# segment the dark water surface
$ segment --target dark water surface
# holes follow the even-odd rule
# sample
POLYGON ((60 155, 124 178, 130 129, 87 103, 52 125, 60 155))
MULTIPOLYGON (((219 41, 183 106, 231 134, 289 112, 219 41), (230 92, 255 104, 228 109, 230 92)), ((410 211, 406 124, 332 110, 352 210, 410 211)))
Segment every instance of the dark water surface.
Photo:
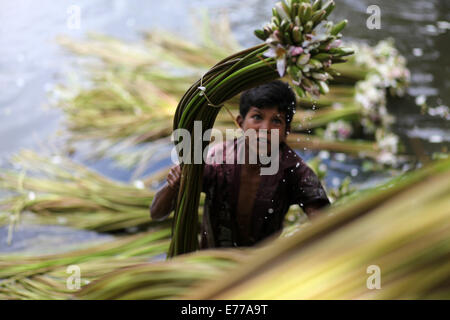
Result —
MULTIPOLYGON (((197 37, 193 21, 199 14, 200 9, 207 8, 213 18, 220 12, 227 11, 236 38, 245 47, 257 44, 259 40, 253 36, 253 30, 262 26, 269 20, 274 0, 236 0, 226 1, 204 0, 189 1, 177 0, 156 1, 120 0, 88 0, 76 1, 81 10, 80 29, 69 29, 68 24, 68 9, 75 1, 59 0, 15 0, 17 1, 0 1, 0 166, 12 154, 24 147, 42 151, 42 145, 53 144, 55 132, 61 127, 62 115, 58 110, 44 108, 53 85, 63 79, 69 70, 73 70, 74 57, 64 52, 54 41, 57 35, 83 37, 89 30, 135 41, 139 40, 139 31, 157 28, 172 31, 192 40, 197 37)), ((363 41, 373 45, 389 36, 395 40, 396 46, 407 59, 412 76, 412 81, 406 97, 389 101, 388 108, 397 118, 394 128, 410 154, 423 153, 427 157, 450 146, 450 130, 449 121, 437 116, 421 114, 420 109, 415 103, 416 98, 423 95, 430 107, 450 107, 450 54, 450 1, 442 0, 427 1, 423 0, 382 1, 370 0, 337 0, 337 8, 331 17, 334 21, 346 18, 350 21, 344 32, 345 39, 363 41), (366 12, 368 5, 378 5, 381 10, 381 30, 369 30, 366 26, 366 21, 369 16, 366 12)), ((359 160, 347 158, 343 160, 332 155, 326 162, 331 172, 326 184, 332 186, 351 173, 355 180, 362 185, 370 185, 386 177, 390 173, 369 175, 361 173, 359 160)), ((131 176, 129 172, 112 167, 110 162, 105 160, 91 166, 114 178, 125 181, 131 176)), ((312 155, 301 153, 306 159, 312 155)), ((32 238, 34 232, 26 232, 32 238)))
MULTIPOLYGON (((196 35, 193 21, 201 9, 207 8, 213 17, 225 10, 229 15, 235 36, 243 46, 255 45, 259 40, 253 36, 253 30, 262 26, 268 21, 274 0, 226 1, 202 0, 193 1, 173 0, 160 1, 114 0, 87 0, 75 2, 81 8, 80 29, 69 29, 68 24, 69 15, 67 11, 74 2, 46 0, 42 1, 19 0, 0 2, 0 159, 4 160, 6 156, 23 147, 37 148, 38 141, 46 141, 57 130, 62 115, 55 109, 47 110, 41 107, 47 102, 47 93, 65 74, 72 64, 74 58, 65 52, 54 42, 55 36, 63 34, 74 37, 81 37, 90 31, 105 33, 129 40, 139 40, 139 31, 158 27, 175 32, 189 39, 195 39, 196 35)), ((355 39, 374 44, 379 40, 392 37, 400 51, 407 59, 412 75, 412 82, 406 98, 390 103, 389 110, 398 116, 395 130, 404 137, 418 138, 428 152, 440 150, 443 145, 449 145, 450 135, 448 122, 436 116, 422 115, 414 102, 416 96, 425 95, 430 106, 450 105, 450 81, 448 77, 450 69, 450 58, 448 52, 450 48, 449 24, 450 18, 450 1, 440 0, 429 1, 405 0, 401 1, 337 0, 337 6, 332 17, 336 20, 347 18, 350 22, 344 33, 345 39, 355 39), (366 21, 369 16, 366 12, 368 5, 379 5, 381 12, 381 30, 369 30, 366 26, 366 21), (434 134, 442 138, 436 138, 429 140, 434 134)))

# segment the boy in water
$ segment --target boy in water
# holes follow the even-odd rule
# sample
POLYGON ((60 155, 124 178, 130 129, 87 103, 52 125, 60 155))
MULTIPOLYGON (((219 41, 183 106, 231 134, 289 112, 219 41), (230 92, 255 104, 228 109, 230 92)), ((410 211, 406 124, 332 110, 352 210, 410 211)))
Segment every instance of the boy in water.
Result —
MULTIPOLYGON (((258 133, 267 130, 267 149, 269 153, 272 136, 271 131, 277 130, 279 138, 279 161, 277 173, 270 175, 261 175, 262 162, 251 163, 247 156, 250 152, 245 152, 246 158, 244 164, 208 161, 204 167, 203 186, 202 191, 206 193, 200 248, 250 246, 282 230, 284 218, 291 204, 298 204, 310 218, 316 216, 319 210, 330 203, 326 194, 317 176, 305 163, 285 142, 290 130, 290 125, 296 106, 295 95, 288 85, 281 81, 274 81, 248 90, 241 95, 240 104, 240 113, 236 119, 243 132, 254 129, 259 140, 263 136, 258 133)), ((166 184, 156 193, 150 208, 151 218, 155 220, 163 220, 174 210, 181 177, 180 166, 173 166, 169 172, 166 184)), ((248 140, 242 137, 216 145, 209 150, 208 158, 212 159, 219 152, 223 153, 223 160, 230 151, 236 155, 250 150, 248 140)))

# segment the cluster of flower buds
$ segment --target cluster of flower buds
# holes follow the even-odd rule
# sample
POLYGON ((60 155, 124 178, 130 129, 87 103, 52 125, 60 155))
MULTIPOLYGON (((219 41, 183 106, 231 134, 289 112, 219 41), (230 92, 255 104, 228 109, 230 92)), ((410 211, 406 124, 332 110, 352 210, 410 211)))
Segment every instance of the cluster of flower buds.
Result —
POLYGON ((395 47, 394 41, 391 37, 387 39, 380 41, 376 46, 372 47, 363 43, 348 43, 346 45, 352 48, 355 52, 355 65, 364 67, 380 76, 380 80, 377 86, 381 88, 386 88, 392 96, 403 96, 410 81, 410 72, 406 65, 406 60, 395 47))
POLYGON ((326 19, 335 7, 335 2, 331 0, 323 4, 321 0, 309 1, 311 0, 287 0, 276 3, 273 9, 273 15, 270 23, 261 30, 256 30, 255 35, 267 43, 269 47, 264 56, 277 59, 277 69, 281 78, 287 73, 291 78, 298 95, 304 98, 308 92, 313 98, 318 98, 320 94, 326 94, 329 90, 327 81, 337 74, 335 70, 331 69, 332 64, 345 62, 344 57, 353 54, 353 49, 341 47, 341 30, 347 25, 347 19, 336 24, 326 19))
POLYGON ((323 135, 324 139, 333 141, 336 140, 345 140, 350 138, 353 133, 353 127, 351 123, 347 121, 343 120, 339 120, 332 122, 328 123, 323 135))

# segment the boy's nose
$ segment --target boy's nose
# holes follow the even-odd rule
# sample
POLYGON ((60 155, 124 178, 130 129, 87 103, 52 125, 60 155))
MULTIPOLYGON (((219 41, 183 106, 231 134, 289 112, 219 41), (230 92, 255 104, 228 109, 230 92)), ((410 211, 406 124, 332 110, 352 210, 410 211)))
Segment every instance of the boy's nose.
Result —
POLYGON ((258 128, 259 130, 264 129, 268 131, 270 130, 270 122, 268 121, 262 121, 260 124, 259 128, 258 128))
POLYGON ((270 138, 271 130, 271 126, 269 121, 265 121, 261 123, 260 123, 259 127, 257 131, 258 131, 258 136, 261 132, 259 131, 265 130, 267 134, 267 138, 271 139, 270 138))

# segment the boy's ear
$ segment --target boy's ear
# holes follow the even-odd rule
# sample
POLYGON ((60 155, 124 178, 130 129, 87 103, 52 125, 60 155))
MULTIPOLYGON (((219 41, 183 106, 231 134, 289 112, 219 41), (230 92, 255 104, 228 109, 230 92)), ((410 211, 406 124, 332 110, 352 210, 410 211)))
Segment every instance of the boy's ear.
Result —
POLYGON ((242 130, 244 119, 241 114, 239 114, 236 119, 236 120, 242 130))

